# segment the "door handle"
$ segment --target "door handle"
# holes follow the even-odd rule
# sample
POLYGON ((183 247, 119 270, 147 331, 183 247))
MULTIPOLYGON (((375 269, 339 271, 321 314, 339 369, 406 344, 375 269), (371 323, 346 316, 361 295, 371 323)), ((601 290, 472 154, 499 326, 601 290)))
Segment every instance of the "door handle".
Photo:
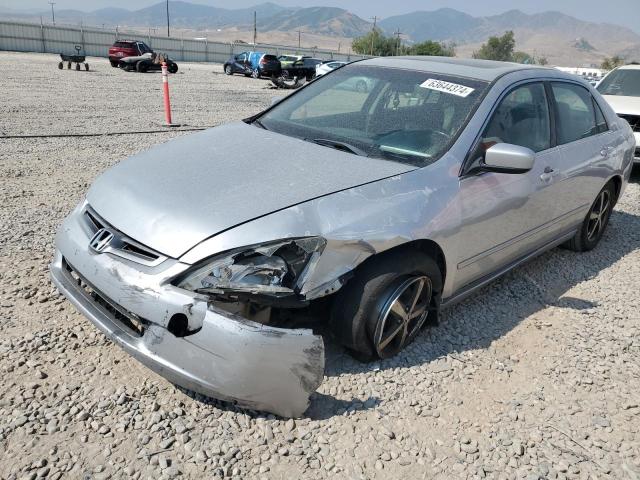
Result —
POLYGON ((551 166, 546 166, 543 172, 540 176, 540 179, 545 182, 547 182, 551 180, 555 174, 554 170, 551 166))
POLYGON ((600 154, 601 156, 607 158, 609 154, 610 147, 606 146, 605 146, 601 148, 600 154))

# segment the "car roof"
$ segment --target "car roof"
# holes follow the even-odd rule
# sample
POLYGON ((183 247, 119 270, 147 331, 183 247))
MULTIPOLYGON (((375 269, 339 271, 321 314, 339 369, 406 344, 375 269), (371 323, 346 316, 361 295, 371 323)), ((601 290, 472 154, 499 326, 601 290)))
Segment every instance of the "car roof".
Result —
POLYGON ((630 65, 625 65, 617 68, 620 70, 640 70, 640 65, 632 64, 628 64, 630 65))
POLYGON ((448 57, 418 56, 401 56, 396 57, 381 57, 365 60, 357 63, 367 65, 409 69, 428 72, 454 75, 488 81, 492 81, 508 73, 524 70, 541 70, 559 77, 565 77, 561 75, 555 75, 558 71, 552 68, 506 62, 472 59, 463 59, 448 57))

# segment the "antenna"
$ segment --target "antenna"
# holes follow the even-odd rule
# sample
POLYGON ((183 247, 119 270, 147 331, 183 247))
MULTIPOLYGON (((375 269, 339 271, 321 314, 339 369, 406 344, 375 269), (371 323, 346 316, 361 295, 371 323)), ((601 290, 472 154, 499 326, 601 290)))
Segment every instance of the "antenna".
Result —
POLYGON ((48 2, 51 6, 52 16, 52 20, 54 26, 55 24, 55 15, 54 8, 55 2, 52 0, 51 0, 48 2))

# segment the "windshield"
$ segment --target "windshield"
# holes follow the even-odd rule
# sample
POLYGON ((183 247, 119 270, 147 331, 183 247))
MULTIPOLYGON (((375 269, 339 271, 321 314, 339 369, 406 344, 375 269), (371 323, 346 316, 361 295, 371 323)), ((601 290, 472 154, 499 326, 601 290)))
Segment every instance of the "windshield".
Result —
POLYGON ((392 160, 417 166, 424 166, 439 158, 449 147, 482 97, 488 83, 483 81, 418 71, 358 65, 349 65, 320 78, 299 92, 277 105, 259 118, 258 125, 269 130, 361 155, 392 160))
POLYGON ((597 90, 603 95, 631 96, 640 97, 640 69, 619 69, 612 72, 602 80, 602 82, 597 86, 597 90))

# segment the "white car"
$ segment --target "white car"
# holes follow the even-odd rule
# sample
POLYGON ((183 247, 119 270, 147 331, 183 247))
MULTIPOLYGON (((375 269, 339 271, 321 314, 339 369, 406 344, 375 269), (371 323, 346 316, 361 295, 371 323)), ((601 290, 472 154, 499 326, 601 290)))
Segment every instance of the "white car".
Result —
POLYGON ((628 122, 633 130, 636 141, 636 146, 634 160, 634 164, 640 164, 640 65, 626 65, 613 70, 598 84, 597 89, 604 97, 614 110, 618 116, 622 118, 628 122))
POLYGON ((330 72, 331 71, 346 64, 348 62, 338 61, 328 61, 330 62, 323 63, 316 66, 316 78, 330 72))

